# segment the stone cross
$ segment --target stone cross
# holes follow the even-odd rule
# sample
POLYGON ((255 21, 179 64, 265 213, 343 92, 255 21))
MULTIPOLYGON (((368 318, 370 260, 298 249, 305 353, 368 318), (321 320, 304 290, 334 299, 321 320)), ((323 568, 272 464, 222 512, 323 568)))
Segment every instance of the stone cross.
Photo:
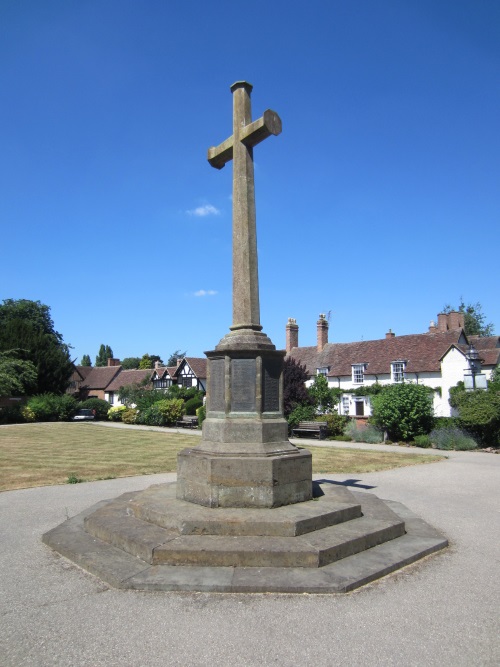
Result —
POLYGON ((246 330, 261 331, 258 282, 255 199, 253 153, 253 147, 271 135, 281 134, 282 126, 279 116, 273 110, 266 110, 261 118, 252 123, 250 97, 252 85, 244 81, 239 81, 230 86, 233 97, 233 135, 218 146, 209 148, 208 159, 210 165, 218 169, 223 168, 228 161, 233 160, 233 323, 230 330, 246 330))

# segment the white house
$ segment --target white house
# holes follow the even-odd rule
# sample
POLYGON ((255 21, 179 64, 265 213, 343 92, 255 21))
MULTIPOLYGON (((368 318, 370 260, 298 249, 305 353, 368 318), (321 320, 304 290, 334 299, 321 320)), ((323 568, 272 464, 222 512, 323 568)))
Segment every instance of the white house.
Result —
POLYGON ((322 374, 327 377, 329 386, 344 389, 338 411, 349 416, 368 417, 371 413, 370 396, 363 394, 363 388, 377 383, 383 385, 404 382, 423 384, 434 389, 434 409, 436 416, 452 416, 452 410, 449 404, 449 390, 460 381, 468 382, 473 377, 475 386, 485 386, 500 358, 500 338, 496 336, 488 337, 466 336, 463 327, 463 313, 453 312, 439 314, 437 326, 432 321, 428 333, 397 336, 390 330, 383 339, 350 343, 328 343, 328 322, 322 314, 317 323, 317 345, 313 347, 298 347, 298 327, 295 320, 289 319, 286 328, 286 347, 287 355, 306 367, 309 379, 307 384, 311 384, 315 375, 322 374), (469 351, 471 344, 477 350, 482 367, 472 372, 469 351))

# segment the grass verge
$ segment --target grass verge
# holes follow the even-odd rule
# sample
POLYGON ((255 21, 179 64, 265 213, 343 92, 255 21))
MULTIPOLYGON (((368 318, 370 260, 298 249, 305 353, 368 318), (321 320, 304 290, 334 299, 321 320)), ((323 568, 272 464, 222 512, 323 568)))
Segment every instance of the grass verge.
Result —
MULTIPOLYGON (((175 472, 177 454, 182 448, 196 446, 200 438, 190 433, 183 434, 126 429, 115 429, 87 423, 40 423, 4 426, 0 428, 0 491, 40 486, 158 473, 175 472)), ((358 473, 376 471, 442 460, 437 456, 317 447, 308 447, 313 456, 313 473, 358 473)))

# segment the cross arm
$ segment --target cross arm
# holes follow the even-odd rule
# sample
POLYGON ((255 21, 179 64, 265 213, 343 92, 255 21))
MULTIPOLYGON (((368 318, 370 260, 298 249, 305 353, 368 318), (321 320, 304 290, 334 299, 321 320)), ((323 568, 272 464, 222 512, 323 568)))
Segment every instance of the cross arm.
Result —
POLYGON ((226 140, 216 147, 212 147, 208 149, 208 160, 211 166, 218 169, 222 169, 228 161, 232 160, 233 156, 233 137, 231 137, 226 140))
POLYGON ((262 117, 246 126, 241 130, 240 139, 246 146, 253 147, 268 137, 272 135, 276 136, 280 134, 282 130, 282 123, 280 118, 277 113, 269 109, 264 112, 262 117))

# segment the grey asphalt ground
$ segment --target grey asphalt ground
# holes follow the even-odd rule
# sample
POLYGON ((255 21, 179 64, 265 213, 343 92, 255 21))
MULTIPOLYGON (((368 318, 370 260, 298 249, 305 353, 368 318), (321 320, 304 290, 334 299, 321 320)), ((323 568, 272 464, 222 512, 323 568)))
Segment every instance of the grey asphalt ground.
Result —
POLYGON ((500 666, 500 501, 500 455, 453 451, 447 461, 355 476, 329 475, 329 479, 376 493, 379 497, 399 501, 444 533, 452 545, 446 550, 348 595, 321 596, 155 593, 112 590, 58 555, 41 543, 41 534, 98 501, 174 479, 176 475, 157 475, 15 491, 0 493, 0 666, 150 667, 155 666, 264 666, 329 665, 500 666))

